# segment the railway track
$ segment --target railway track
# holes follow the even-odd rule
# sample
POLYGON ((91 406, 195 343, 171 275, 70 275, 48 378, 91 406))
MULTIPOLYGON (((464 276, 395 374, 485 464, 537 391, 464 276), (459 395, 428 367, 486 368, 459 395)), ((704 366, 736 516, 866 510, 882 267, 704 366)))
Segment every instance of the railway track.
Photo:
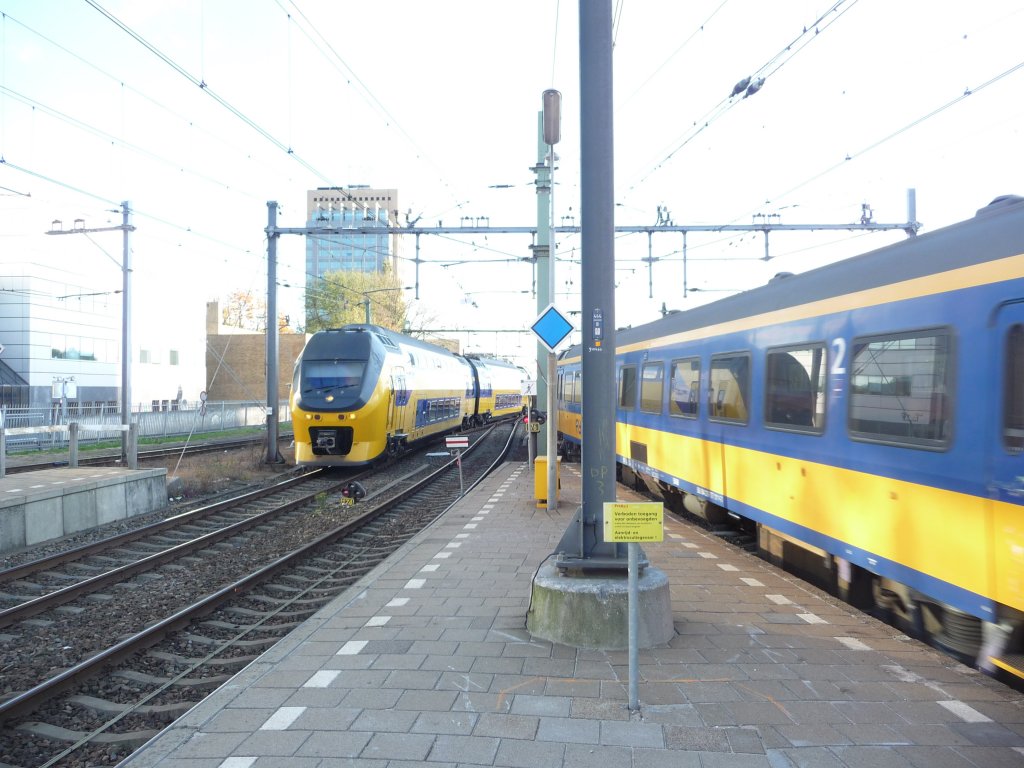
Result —
MULTIPOLYGON (((342 504, 338 492, 353 476, 331 475, 332 488, 317 487, 300 499, 276 500, 274 492, 244 502, 247 512, 225 508, 182 520, 182 527, 149 532, 144 538, 118 543, 99 561, 95 552, 84 556, 95 566, 110 560, 110 580, 77 587, 69 603, 46 595, 54 604, 24 600, 0 614, 0 665, 4 689, 0 694, 0 763, 18 766, 68 766, 110 764, 121 759, 377 565, 446 509, 459 496, 460 480, 453 461, 413 454, 381 471, 362 475, 368 496, 357 505, 342 504), (175 541, 192 527, 198 528, 188 542, 175 541), (212 533, 204 528, 213 519, 222 526, 212 533), (115 566, 123 556, 132 562, 115 566), (142 569, 147 559, 158 564, 142 569)), ((461 459, 464 481, 471 486, 504 460, 517 430, 514 422, 482 432, 461 459)), ((38 584, 44 590, 76 576, 39 564, 18 573, 0 572, 0 585, 38 584)), ((325 473, 314 473, 304 483, 325 482, 313 479, 325 473)))

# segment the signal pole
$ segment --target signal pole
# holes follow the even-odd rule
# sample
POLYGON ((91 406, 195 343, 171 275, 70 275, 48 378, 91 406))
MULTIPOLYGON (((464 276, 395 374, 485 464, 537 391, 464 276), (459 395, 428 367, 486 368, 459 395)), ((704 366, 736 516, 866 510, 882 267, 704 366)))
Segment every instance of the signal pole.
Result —
MULTIPOLYGON (((129 432, 131 421, 131 257, 130 234, 135 228, 131 223, 131 210, 129 201, 121 202, 122 224, 118 226, 91 228, 84 227, 84 221, 76 219, 74 228, 66 231, 56 226, 44 234, 51 235, 83 234, 112 231, 123 231, 123 252, 121 265, 123 281, 122 294, 122 334, 121 357, 121 406, 122 446, 121 461, 127 466, 135 465, 135 457, 129 449, 129 432)), ((53 225, 60 225, 60 220, 54 220, 53 225)))

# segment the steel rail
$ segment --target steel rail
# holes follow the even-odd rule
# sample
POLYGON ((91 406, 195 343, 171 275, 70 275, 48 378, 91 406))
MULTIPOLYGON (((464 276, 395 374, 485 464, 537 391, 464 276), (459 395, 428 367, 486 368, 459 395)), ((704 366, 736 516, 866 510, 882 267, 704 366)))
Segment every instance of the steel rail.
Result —
MULTIPOLYGON (((30 713, 50 699, 77 684, 93 676, 105 666, 116 663, 158 642, 169 633, 187 626, 191 621, 213 612, 220 604, 247 591, 260 582, 288 568, 317 550, 357 531, 423 490, 449 470, 456 460, 454 458, 418 482, 385 502, 298 549, 164 619, 102 651, 24 692, 0 704, 0 723, 17 716, 30 713)), ((508 452, 517 428, 515 424, 500 456, 487 469, 487 473, 492 472, 508 452)), ((460 457, 473 453, 482 441, 479 437, 460 457)), ((470 486, 474 487, 486 476, 486 472, 470 486)), ((497 425, 493 426, 480 437, 488 436, 497 425)))

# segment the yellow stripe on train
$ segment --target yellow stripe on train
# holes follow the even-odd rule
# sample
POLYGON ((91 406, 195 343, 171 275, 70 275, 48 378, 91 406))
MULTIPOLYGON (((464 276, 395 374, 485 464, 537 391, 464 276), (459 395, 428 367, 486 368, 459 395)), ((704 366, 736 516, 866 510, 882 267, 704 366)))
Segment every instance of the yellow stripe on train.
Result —
POLYGON ((1024 510, 1018 506, 980 497, 838 467, 625 424, 617 423, 618 454, 629 457, 631 441, 645 445, 648 466, 780 519, 1012 607, 1024 610, 1024 510))

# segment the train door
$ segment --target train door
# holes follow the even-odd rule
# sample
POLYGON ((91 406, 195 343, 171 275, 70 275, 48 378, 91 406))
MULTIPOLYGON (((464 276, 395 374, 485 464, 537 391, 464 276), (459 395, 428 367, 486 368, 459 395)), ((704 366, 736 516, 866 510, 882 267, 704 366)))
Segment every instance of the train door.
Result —
POLYGON ((389 433, 396 436, 403 435, 408 432, 407 417, 407 408, 410 397, 409 385, 403 368, 398 367, 392 370, 391 381, 392 396, 389 410, 388 429, 389 433))
POLYGON ((996 443, 988 453, 992 456, 989 483, 989 494, 992 501, 992 573, 996 601, 1024 611, 1024 300, 1002 306, 997 318, 995 348, 998 369, 996 379, 998 383, 998 428, 996 432, 996 443))

